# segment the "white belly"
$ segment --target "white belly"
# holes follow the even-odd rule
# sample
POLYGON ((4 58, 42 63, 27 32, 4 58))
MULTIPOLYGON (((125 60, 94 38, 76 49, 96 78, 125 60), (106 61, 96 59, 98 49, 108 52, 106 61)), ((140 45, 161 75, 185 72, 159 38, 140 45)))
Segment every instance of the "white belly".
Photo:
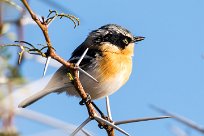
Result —
POLYGON ((88 71, 86 71, 100 82, 98 83, 96 82, 91 79, 83 74, 80 74, 80 79, 86 93, 90 94, 92 99, 99 99, 112 94, 118 90, 129 78, 130 74, 131 74, 132 64, 131 60, 130 59, 130 63, 117 62, 117 65, 113 64, 112 65, 114 66, 115 74, 113 72, 111 75, 107 75, 107 73, 112 73, 108 70, 110 70, 112 66, 110 66, 101 70, 98 67, 96 67, 100 65, 97 65, 95 68, 88 71))
MULTIPOLYGON (((80 77, 80 79, 85 91, 86 91, 86 93, 90 94, 92 99, 97 99, 102 98, 106 96, 110 95, 116 91, 123 85, 123 81, 122 79, 124 75, 121 73, 116 76, 106 80, 107 81, 100 82, 100 79, 98 84, 97 82, 96 82, 90 79, 88 79, 88 77, 83 75, 83 76, 80 77)), ((92 73, 93 77, 95 76, 92 73)))

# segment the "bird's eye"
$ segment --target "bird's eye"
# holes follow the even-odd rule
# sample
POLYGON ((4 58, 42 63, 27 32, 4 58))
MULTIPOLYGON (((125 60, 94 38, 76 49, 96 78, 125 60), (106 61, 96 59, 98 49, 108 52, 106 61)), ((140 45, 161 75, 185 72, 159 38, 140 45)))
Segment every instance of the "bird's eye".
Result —
POLYGON ((126 37, 124 40, 123 38, 123 43, 127 44, 125 45, 129 44, 128 39, 126 37))

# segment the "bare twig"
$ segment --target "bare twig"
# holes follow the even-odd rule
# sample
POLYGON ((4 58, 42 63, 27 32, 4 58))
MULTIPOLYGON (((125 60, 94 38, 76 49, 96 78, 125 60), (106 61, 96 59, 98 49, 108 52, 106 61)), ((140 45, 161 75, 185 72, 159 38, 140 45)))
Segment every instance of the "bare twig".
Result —
POLYGON ((81 130, 82 130, 83 127, 91 121, 91 119, 89 117, 78 127, 77 128, 70 136, 74 136, 81 130))
POLYGON ((68 131, 69 129, 69 132, 74 130, 77 127, 75 126, 62 121, 55 118, 53 118, 49 116, 33 111, 26 109, 19 109, 15 111, 15 115, 16 114, 23 117, 39 122, 53 127, 56 128, 61 129, 65 131, 68 131))
POLYGON ((74 23, 74 27, 75 29, 77 25, 78 26, 80 22, 79 20, 80 19, 72 15, 68 14, 60 13, 60 15, 57 11, 53 10, 49 10, 50 13, 48 14, 47 18, 46 23, 49 24, 57 17, 59 17, 61 19, 64 17, 69 19, 74 23), (54 14, 52 17, 51 14, 54 14))
POLYGON ((0 45, 0 48, 8 46, 15 46, 20 48, 21 50, 19 53, 19 63, 21 60, 22 56, 24 52, 29 52, 27 53, 39 55, 43 57, 46 57, 46 54, 41 51, 46 47, 44 47, 40 49, 38 49, 33 45, 27 42, 21 41, 17 41, 21 43, 26 43, 26 45, 14 44, 12 44, 0 45), (29 46, 31 47, 28 47, 29 46))
POLYGON ((123 124, 132 123, 145 121, 156 120, 162 119, 171 118, 171 116, 162 116, 158 117, 153 117, 139 118, 127 120, 122 121, 118 121, 114 122, 115 125, 119 125, 123 124))
POLYGON ((204 134, 204 127, 202 127, 196 123, 191 120, 188 119, 182 116, 178 115, 175 114, 167 111, 156 106, 152 105, 151 106, 152 108, 162 113, 170 116, 174 119, 186 125, 195 130, 196 130, 201 133, 204 134))

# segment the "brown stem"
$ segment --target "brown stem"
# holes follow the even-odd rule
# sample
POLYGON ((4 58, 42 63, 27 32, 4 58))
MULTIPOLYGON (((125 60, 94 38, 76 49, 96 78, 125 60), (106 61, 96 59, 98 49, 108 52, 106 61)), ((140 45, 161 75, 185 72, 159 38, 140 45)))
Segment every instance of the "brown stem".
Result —
MULTIPOLYGON (((74 70, 75 84, 75 86, 79 94, 82 99, 87 99, 87 95, 84 90, 82 85, 78 77, 78 70, 74 70)), ((87 109, 89 113, 89 115, 92 119, 94 116, 97 116, 97 114, 93 106, 90 102, 87 102, 86 105, 87 109)))
POLYGON ((46 23, 45 22, 41 22, 41 21, 34 12, 33 12, 28 3, 27 0, 21 0, 24 5, 30 14, 32 18, 38 25, 41 29, 43 33, 48 46, 50 50, 49 52, 52 53, 53 51, 54 50, 50 47, 52 47, 50 38, 49 37, 48 32, 48 28, 46 23))
POLYGON ((114 136, 115 134, 114 133, 114 129, 110 126, 108 126, 106 130, 106 131, 108 135, 109 136, 114 136))

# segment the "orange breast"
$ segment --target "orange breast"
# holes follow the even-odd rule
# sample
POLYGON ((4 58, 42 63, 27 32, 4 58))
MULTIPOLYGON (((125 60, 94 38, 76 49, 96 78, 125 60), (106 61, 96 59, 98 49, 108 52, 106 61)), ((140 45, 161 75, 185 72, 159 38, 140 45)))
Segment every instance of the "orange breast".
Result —
MULTIPOLYGON (((118 49, 110 48, 103 46, 102 47, 102 51, 103 49, 106 50, 102 52, 103 57, 104 58, 99 60, 99 73, 98 78, 100 82, 107 81, 107 80, 112 81, 110 80, 115 80, 115 78, 120 78, 120 80, 119 80, 122 85, 128 80, 132 70, 132 62, 133 50, 134 44, 130 45, 125 49, 123 50, 118 49)), ((109 46, 108 44, 107 46, 109 46)))

